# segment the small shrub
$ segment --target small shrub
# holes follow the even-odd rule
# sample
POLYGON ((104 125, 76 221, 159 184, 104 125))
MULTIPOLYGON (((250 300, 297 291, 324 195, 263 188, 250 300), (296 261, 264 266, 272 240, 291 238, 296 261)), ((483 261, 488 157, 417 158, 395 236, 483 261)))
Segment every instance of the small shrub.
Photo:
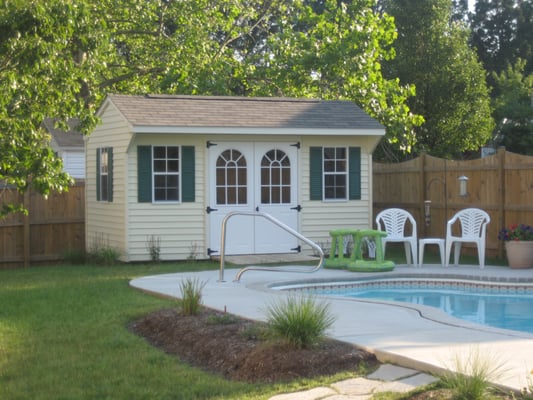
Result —
POLYGON ((464 360, 457 354, 454 360, 455 368, 456 372, 448 371, 439 376, 444 387, 451 389, 453 391, 455 399, 468 400, 485 400, 490 398, 491 394, 495 393, 497 389, 490 381, 500 376, 502 372, 502 365, 487 355, 482 355, 477 349, 471 351, 464 360))
POLYGON ((305 348, 317 343, 324 337, 325 332, 333 323, 335 319, 331 316, 328 303, 319 303, 314 298, 307 296, 298 297, 291 295, 284 300, 272 303, 267 310, 267 318, 269 327, 276 336, 286 341, 292 346, 296 348, 305 348))
POLYGON ((90 248, 86 255, 86 262, 99 265, 115 265, 119 263, 120 253, 117 249, 113 248, 109 245, 109 239, 105 240, 104 235, 100 233, 96 233, 93 238, 91 247, 90 248))
POLYGON ((154 262, 159 262, 160 260, 160 255, 161 249, 160 242, 160 238, 153 235, 147 239, 147 243, 146 246, 149 252, 151 261, 154 262))
POLYGON ((87 253, 83 250, 74 250, 70 249, 65 251, 62 254, 62 259, 67 263, 74 265, 81 265, 85 264, 87 256, 87 253))
POLYGON ((120 254, 119 251, 111 247, 103 247, 101 248, 93 249, 88 253, 87 258, 87 262, 98 265, 105 265, 110 266, 115 265, 119 263, 120 254))
POLYGON ((180 282, 181 299, 180 303, 181 307, 181 310, 184 315, 197 315, 199 311, 201 306, 202 290, 206 283, 205 282, 201 282, 196 278, 188 278, 180 282))

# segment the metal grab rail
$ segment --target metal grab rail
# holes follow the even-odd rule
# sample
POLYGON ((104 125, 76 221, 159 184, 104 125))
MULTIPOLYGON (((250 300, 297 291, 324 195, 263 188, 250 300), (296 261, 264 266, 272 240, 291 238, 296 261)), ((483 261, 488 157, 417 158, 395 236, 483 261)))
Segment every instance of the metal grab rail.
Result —
POLYGON ((219 281, 224 282, 225 255, 226 233, 227 222, 230 218, 236 215, 248 216, 255 217, 259 216, 268 220, 302 241, 310 246, 317 251, 320 256, 318 265, 309 270, 293 269, 287 268, 259 267, 247 267, 240 269, 233 281, 239 281, 243 273, 250 270, 276 271, 281 272, 294 272, 311 273, 317 271, 323 266, 324 258, 323 250, 319 246, 296 231, 275 218, 269 214, 260 212, 247 212, 235 211, 227 214, 224 218, 222 223, 221 240, 220 265, 219 281))

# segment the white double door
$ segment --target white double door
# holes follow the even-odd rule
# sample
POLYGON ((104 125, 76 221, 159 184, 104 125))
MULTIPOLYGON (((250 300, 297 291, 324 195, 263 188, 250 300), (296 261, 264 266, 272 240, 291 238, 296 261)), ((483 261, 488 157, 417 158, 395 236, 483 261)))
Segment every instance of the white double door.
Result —
MULTIPOLYGON (((210 227, 210 242, 209 247, 213 254, 220 254, 221 238, 221 230, 224 217, 232 211, 249 212, 257 211, 269 214, 294 230, 298 229, 297 168, 297 147, 288 143, 252 143, 230 142, 212 142, 209 148, 209 167, 210 203, 208 207, 210 227)), ((225 254, 248 254, 285 253, 297 251, 298 240, 292 235, 261 216, 252 217, 248 215, 234 215, 228 219, 226 227, 226 243, 225 254)))

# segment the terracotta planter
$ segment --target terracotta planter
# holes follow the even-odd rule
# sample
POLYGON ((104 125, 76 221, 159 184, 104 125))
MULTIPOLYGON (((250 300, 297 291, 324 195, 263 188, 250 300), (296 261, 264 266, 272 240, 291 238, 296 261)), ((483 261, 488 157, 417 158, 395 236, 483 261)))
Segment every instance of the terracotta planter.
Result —
POLYGON ((506 241, 505 244, 507 257, 510 268, 519 269, 529 268, 533 268, 533 241, 506 241))

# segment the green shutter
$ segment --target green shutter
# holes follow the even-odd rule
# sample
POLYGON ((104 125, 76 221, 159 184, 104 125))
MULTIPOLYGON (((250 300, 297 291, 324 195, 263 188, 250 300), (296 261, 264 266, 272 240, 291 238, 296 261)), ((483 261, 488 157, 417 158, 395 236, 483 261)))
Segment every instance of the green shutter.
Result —
POLYGON ((96 150, 96 200, 99 201, 101 200, 100 178, 100 150, 98 147, 96 150))
POLYGON ((182 202, 195 202, 195 150, 193 146, 182 146, 182 161, 181 165, 182 169, 182 202))
POLYGON ((361 147, 350 147, 349 150, 349 200, 361 200, 361 147))
POLYGON ((107 183, 108 189, 108 202, 112 202, 113 200, 113 148, 111 147, 107 149, 108 153, 108 179, 107 183))
POLYGON ((138 146, 138 157, 137 161, 138 165, 138 202, 152 202, 152 146, 138 146))
POLYGON ((322 187, 323 161, 322 163, 323 152, 322 147, 311 147, 310 150, 310 200, 323 200, 322 187))

